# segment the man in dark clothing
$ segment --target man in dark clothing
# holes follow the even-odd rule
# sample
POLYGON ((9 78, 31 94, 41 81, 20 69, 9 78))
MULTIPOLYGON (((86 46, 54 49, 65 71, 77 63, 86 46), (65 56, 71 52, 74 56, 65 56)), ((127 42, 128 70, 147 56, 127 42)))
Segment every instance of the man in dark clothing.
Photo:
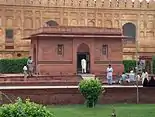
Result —
POLYGON ((151 87, 155 87, 155 80, 153 76, 151 76, 151 78, 148 84, 150 88, 151 87))

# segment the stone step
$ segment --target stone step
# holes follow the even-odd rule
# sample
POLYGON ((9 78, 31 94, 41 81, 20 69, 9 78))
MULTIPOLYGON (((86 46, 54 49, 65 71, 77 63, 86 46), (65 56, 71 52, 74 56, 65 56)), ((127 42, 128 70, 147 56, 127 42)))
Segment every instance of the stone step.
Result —
MULTIPOLYGON (((51 80, 75 80, 76 81, 81 79, 81 76, 73 75, 68 75, 64 76, 38 76, 28 77, 28 80, 32 81, 41 80, 48 80, 46 81, 51 80)), ((24 76, 1 76, 0 78, 0 82, 7 81, 23 81, 24 80, 24 76)))
POLYGON ((85 80, 91 79, 95 79, 95 75, 93 74, 80 74, 82 78, 83 79, 87 79, 85 80))

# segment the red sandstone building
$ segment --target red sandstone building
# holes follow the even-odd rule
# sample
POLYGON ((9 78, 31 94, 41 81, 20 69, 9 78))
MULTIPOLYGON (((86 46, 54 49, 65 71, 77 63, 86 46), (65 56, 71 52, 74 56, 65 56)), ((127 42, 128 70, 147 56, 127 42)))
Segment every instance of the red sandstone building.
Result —
POLYGON ((53 74, 51 75, 61 74, 68 75, 80 73, 81 69, 81 59, 84 58, 87 60, 87 72, 93 74, 104 74, 108 65, 108 64, 112 64, 115 73, 121 73, 123 70, 122 59, 123 61, 122 52, 122 40, 123 38, 122 33, 120 29, 108 28, 83 27, 69 27, 56 26, 52 27, 45 27, 35 30, 28 39, 31 39, 32 55, 37 71, 41 74, 53 74))

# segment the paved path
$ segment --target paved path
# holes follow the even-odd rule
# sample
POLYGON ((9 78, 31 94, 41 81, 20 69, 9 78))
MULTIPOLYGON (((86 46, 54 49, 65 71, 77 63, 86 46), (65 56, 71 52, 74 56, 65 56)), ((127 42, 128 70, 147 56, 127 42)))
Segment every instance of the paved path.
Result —
MULTIPOLYGON (((3 89, 48 89, 59 88, 57 89, 65 88, 69 88, 67 89, 72 88, 78 88, 78 86, 0 86, 0 90, 3 89)), ((107 88, 134 88, 135 87, 136 89, 136 86, 126 86, 118 85, 114 85, 108 86, 110 85, 105 85, 102 87, 107 88)), ((144 86, 139 86, 139 88, 143 87, 144 86)))

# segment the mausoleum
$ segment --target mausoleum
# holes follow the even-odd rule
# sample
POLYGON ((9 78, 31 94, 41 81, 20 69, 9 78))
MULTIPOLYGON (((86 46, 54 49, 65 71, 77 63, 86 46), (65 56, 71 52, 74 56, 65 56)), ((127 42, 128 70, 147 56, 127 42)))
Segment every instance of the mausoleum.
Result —
POLYGON ((44 27, 43 27, 33 31, 30 37, 26 38, 27 39, 31 39, 31 54, 35 64, 35 69, 41 74, 48 74, 57 75, 59 74, 68 75, 81 73, 81 60, 82 58, 86 59, 87 63, 87 73, 96 74, 104 74, 106 71, 107 66, 108 68, 108 64, 111 64, 114 70, 114 73, 122 73, 123 69, 124 69, 123 66, 122 62, 123 58, 122 45, 122 39, 125 38, 122 34, 121 29, 113 28, 105 28, 89 27, 60 26, 46 26, 44 27))

